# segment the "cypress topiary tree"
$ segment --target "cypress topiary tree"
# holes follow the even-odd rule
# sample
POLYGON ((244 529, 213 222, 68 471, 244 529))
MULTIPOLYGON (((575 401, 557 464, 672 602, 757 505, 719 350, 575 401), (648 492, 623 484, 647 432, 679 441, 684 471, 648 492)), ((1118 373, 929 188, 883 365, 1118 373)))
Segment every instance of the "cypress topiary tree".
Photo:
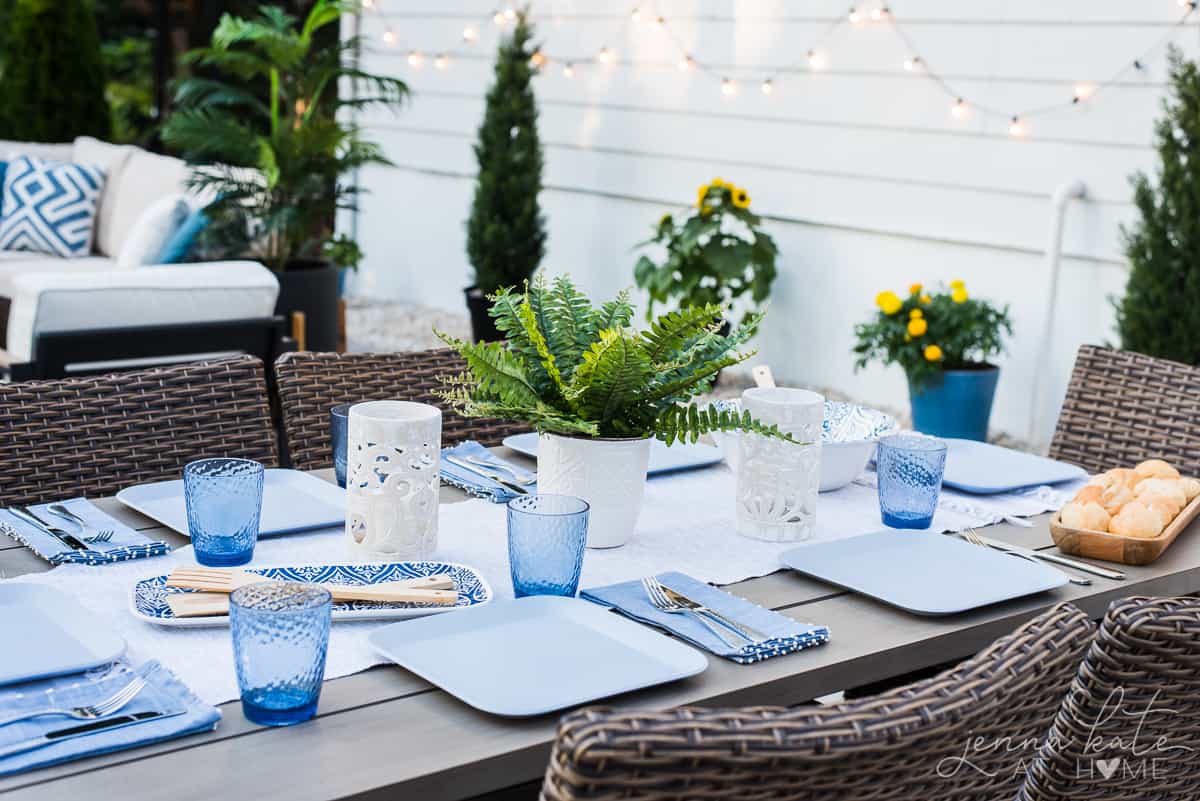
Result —
POLYGON ((1160 162, 1156 188, 1142 172, 1134 177, 1134 201, 1141 219, 1123 230, 1127 256, 1132 266, 1124 297, 1116 301, 1118 327, 1123 349, 1194 365, 1200 363, 1200 158, 1196 157, 1200 150, 1200 70, 1194 62, 1187 61, 1174 46, 1169 52, 1171 93, 1163 102, 1164 115, 1155 124, 1155 142, 1160 162))
POLYGON ((479 130, 475 152, 478 163, 478 175, 470 216, 467 223, 467 252, 475 273, 475 285, 485 293, 492 293, 503 287, 518 287, 535 272, 544 254, 546 235, 538 198, 542 185, 542 153, 536 126, 538 113, 531 82, 536 69, 531 59, 537 48, 531 44, 534 31, 521 11, 511 35, 501 42, 495 67, 495 82, 487 96, 485 116, 479 130))
POLYGON ((105 139, 111 134, 111 118, 105 95, 106 78, 101 57, 101 44, 93 10, 86 0, 11 0, 7 15, 2 72, 0 76, 0 139, 66 143, 83 134, 105 139))

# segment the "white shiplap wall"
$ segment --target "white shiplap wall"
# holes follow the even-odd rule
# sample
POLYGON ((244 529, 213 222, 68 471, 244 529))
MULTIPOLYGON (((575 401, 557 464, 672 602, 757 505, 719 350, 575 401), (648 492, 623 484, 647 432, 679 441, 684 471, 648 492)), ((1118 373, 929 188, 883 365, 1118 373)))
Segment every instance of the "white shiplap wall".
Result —
MULTIPOLYGON (((906 393, 899 369, 852 371, 852 325, 869 313, 877 290, 963 278, 974 293, 1012 304, 1017 333, 1006 358, 992 426, 1026 437, 1039 355, 1049 349, 1049 370, 1040 380, 1039 440, 1048 437, 1077 345, 1113 339, 1110 296, 1125 284, 1118 225, 1130 218, 1128 175, 1152 167, 1151 126, 1165 87, 1165 50, 1160 47, 1085 104, 1029 119, 1025 139, 1010 138, 1007 119, 973 113, 958 121, 949 114, 951 99, 928 77, 901 69, 904 59, 917 54, 970 101, 1020 111, 1069 100, 1078 82, 1107 79, 1160 40, 1175 41, 1194 57, 1198 26, 1175 27, 1182 12, 1175 0, 896 0, 891 9, 916 53, 887 24, 837 25, 821 45, 829 64, 821 73, 778 68, 803 64, 805 52, 849 8, 845 0, 663 0, 639 2, 541 1, 533 9, 546 52, 558 59, 537 82, 546 163, 544 205, 551 233, 545 269, 570 273, 590 291, 605 295, 632 284, 633 246, 663 213, 693 201, 696 186, 717 175, 749 188, 755 211, 768 216, 782 253, 771 311, 758 347, 782 381, 835 387, 866 401, 902 408, 906 393), (1054 187, 1073 178, 1085 182, 1089 197, 1068 208, 1060 295, 1051 342, 1042 341, 1048 277, 1043 264, 1054 187), (713 76, 676 69, 680 46, 721 73, 743 77, 737 96, 723 97, 713 76), (670 34, 628 20, 633 5, 668 19, 670 34), (618 63, 602 69, 593 60, 602 45, 614 49, 618 63), (776 92, 765 98, 757 84, 766 73, 776 73, 776 92), (561 76, 563 57, 579 64, 573 80, 561 76)), ((354 224, 367 255, 358 291, 457 309, 469 277, 463 230, 475 173, 471 146, 482 112, 498 30, 489 20, 494 4, 478 0, 374 1, 379 10, 362 15, 362 31, 374 44, 365 57, 367 68, 403 76, 414 90, 413 102, 399 114, 372 115, 363 120, 399 168, 364 171, 360 181, 369 193, 354 224), (481 31, 479 43, 464 46, 459 37, 466 24, 481 31), (427 55, 423 69, 410 68, 405 57, 414 48, 427 55), (437 71, 430 57, 441 50, 450 53, 450 69, 437 71), (390 28, 398 41, 386 48, 381 37, 390 28)))

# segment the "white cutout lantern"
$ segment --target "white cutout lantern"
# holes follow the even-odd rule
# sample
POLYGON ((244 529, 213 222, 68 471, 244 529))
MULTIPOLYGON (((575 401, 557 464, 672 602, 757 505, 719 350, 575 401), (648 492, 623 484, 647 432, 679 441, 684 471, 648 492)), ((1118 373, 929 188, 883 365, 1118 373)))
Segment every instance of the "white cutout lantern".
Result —
POLYGON ((437 538, 441 411, 432 405, 403 401, 373 401, 353 405, 349 411, 348 428, 346 533, 351 550, 360 555, 383 556, 398 560, 420 560, 429 558, 436 548, 437 538))

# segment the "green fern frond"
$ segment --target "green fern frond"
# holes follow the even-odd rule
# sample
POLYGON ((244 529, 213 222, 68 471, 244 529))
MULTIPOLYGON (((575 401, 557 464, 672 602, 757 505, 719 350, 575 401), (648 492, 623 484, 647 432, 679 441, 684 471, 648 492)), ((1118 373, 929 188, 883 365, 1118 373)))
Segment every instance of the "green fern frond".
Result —
POLYGON ((459 352, 465 359, 476 383, 471 396, 478 400, 493 399, 517 406, 534 407, 540 402, 540 395, 531 383, 520 361, 507 350, 502 342, 480 343, 468 343, 443 333, 434 331, 445 343, 459 352))
POLYGON ((539 358, 539 362, 549 378, 553 387, 559 396, 567 400, 567 388, 557 365, 556 360, 539 326, 536 312, 527 295, 525 302, 521 304, 518 310, 525 334, 532 344, 539 358))
POLYGON ((548 308, 547 315, 551 324, 551 330, 547 332, 548 340, 563 373, 569 380, 581 362, 583 353, 594 339, 589 325, 594 311, 587 297, 577 290, 567 276, 557 276, 543 302, 548 308))
POLYGON ((718 409, 711 405, 702 409, 693 404, 671 406, 660 415, 654 436, 668 445, 678 442, 696 442, 699 437, 714 431, 748 433, 783 439, 799 444, 791 435, 781 432, 775 424, 768 425, 754 420, 747 410, 740 415, 728 409, 718 409))
POLYGON ((723 313, 722 307, 715 305, 706 305, 686 308, 663 315, 652 322, 650 328, 641 333, 647 344, 647 354, 653 363, 674 362, 688 345, 714 325, 719 327, 723 313))
POLYGON ((594 311, 590 326, 593 338, 599 336, 601 332, 611 329, 618 328, 622 329, 629 326, 635 311, 629 299, 629 290, 621 290, 616 298, 603 304, 600 309, 594 311))
POLYGON ((590 418, 597 420, 604 426, 619 418, 623 409, 644 397, 653 372, 652 365, 636 341, 619 329, 602 331, 600 340, 583 354, 583 361, 576 373, 573 389, 579 399, 579 409, 590 418))

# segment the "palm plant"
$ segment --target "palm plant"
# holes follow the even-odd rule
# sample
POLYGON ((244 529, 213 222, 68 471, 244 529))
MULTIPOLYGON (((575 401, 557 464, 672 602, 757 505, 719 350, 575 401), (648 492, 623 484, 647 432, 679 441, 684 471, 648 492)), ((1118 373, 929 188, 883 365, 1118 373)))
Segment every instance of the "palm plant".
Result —
POLYGON ((523 421, 546 433, 599 437, 654 437, 668 443, 695 439, 711 431, 744 431, 791 439, 776 428, 759 423, 748 414, 699 406, 690 399, 708 390, 718 371, 753 356, 736 350, 752 337, 762 315, 755 315, 726 336, 719 333, 724 309, 714 304, 686 308, 660 316, 643 332, 629 328, 635 310, 625 292, 596 309, 567 277, 557 277, 550 286, 541 278, 518 293, 505 288, 493 295, 490 313, 507 341, 469 343, 438 332, 438 336, 466 359, 468 370, 449 381, 441 397, 459 413, 471 417, 496 417, 523 421))
POLYGON ((355 66, 355 56, 363 42, 358 36, 339 40, 322 30, 356 6, 349 0, 318 0, 299 29, 296 19, 276 6, 264 5, 253 20, 224 15, 213 33, 211 46, 190 51, 182 59, 200 72, 178 83, 173 112, 163 128, 163 140, 195 164, 189 181, 193 189, 216 198, 208 208, 208 239, 229 255, 253 255, 273 269, 282 271, 293 260, 318 256, 335 208, 354 208, 355 187, 341 179, 365 164, 390 164, 377 144, 362 140, 360 127, 339 118, 339 111, 374 106, 397 106, 408 96, 407 86, 400 79, 368 73, 355 66), (350 98, 337 95, 339 80, 357 87, 350 98))

